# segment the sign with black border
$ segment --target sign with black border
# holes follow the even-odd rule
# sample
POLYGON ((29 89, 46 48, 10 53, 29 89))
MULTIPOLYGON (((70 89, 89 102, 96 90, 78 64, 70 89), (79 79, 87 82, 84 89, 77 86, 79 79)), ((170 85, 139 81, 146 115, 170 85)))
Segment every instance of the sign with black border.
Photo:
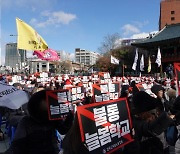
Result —
POLYGON ((177 82, 178 91, 178 95, 180 95, 180 63, 174 63, 174 68, 177 82))
POLYGON ((69 113, 73 111, 73 105, 72 107, 71 97, 69 91, 70 90, 65 89, 61 89, 63 90, 54 90, 56 91, 51 90, 47 91, 46 94, 46 100, 48 107, 48 112, 49 120, 55 120, 62 119, 66 118, 66 117, 69 113))
POLYGON ((97 84, 93 84, 93 96, 94 102, 101 102, 105 101, 118 99, 120 96, 120 84, 119 82, 115 82, 111 83, 111 82, 109 83, 97 84))
POLYGON ((126 98, 120 98, 120 99, 109 101, 98 103, 91 104, 80 106, 77 107, 77 112, 80 130, 81 136, 81 140, 87 148, 91 154, 104 153, 111 153, 119 149, 133 141, 132 134, 131 136, 132 123, 130 115, 130 113, 128 105, 126 98))
POLYGON ((71 97, 71 102, 73 103, 77 103, 82 102, 85 98, 85 91, 84 86, 75 86, 71 87, 67 87, 68 91, 69 90, 71 97))

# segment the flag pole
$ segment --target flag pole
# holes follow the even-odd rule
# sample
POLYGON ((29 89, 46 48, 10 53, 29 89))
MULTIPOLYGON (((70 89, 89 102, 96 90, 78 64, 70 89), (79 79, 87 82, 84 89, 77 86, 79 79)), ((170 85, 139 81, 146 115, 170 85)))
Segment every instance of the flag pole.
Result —
POLYGON ((161 77, 163 77, 162 64, 161 62, 160 71, 161 77))
POLYGON ((122 66, 122 72, 123 70, 122 74, 124 78, 124 62, 122 66))

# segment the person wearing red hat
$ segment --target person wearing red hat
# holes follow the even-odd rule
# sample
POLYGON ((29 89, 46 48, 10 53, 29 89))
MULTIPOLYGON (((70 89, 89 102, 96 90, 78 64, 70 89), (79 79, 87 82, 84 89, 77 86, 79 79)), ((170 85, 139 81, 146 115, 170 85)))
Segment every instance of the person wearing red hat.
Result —
POLYGON ((67 85, 71 85, 72 84, 70 80, 68 79, 66 79, 65 84, 67 85))
POLYGON ((68 87, 72 87, 73 86, 70 80, 71 79, 66 79, 65 84, 63 88, 63 89, 67 89, 68 87))

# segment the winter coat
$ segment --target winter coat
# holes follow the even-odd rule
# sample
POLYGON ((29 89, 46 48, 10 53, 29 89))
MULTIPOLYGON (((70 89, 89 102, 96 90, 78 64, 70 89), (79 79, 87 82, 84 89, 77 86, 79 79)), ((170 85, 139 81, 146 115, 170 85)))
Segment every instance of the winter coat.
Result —
MULTIPOLYGON (((175 149, 175 154, 180 154, 180 138, 178 138, 177 142, 176 140, 175 149)), ((177 126, 178 132, 178 137, 180 134, 180 125, 177 126)))
POLYGON ((13 154, 54 154, 58 154, 59 150, 55 134, 55 129, 50 125, 49 125, 38 123, 28 116, 25 116, 19 123, 15 133, 14 139, 10 148, 12 153, 13 154))
MULTIPOLYGON (((151 122, 147 122, 139 118, 134 116, 132 119, 133 123, 133 126, 135 130, 135 136, 134 138, 136 142, 138 142, 139 146, 140 150, 139 148, 140 153, 138 154, 163 154, 163 145, 159 138, 157 136, 159 135, 167 129, 167 127, 171 125, 171 124, 175 122, 170 118, 168 116, 166 112, 162 112, 160 116, 158 118, 151 122)), ((137 145, 136 147, 138 147, 137 145)), ((128 148, 130 148, 129 146, 128 148)), ((130 154, 129 152, 128 154, 130 154)))
POLYGON ((60 130, 58 131, 62 134, 67 133, 68 129, 69 130, 66 126, 65 128, 65 124, 60 121, 57 122, 55 121, 50 122, 46 123, 40 123, 36 121, 31 117, 30 116, 26 116, 22 118, 22 119, 19 123, 15 133, 15 135, 9 151, 11 151, 12 154, 58 154, 59 152, 59 147, 56 134, 56 130, 60 130))

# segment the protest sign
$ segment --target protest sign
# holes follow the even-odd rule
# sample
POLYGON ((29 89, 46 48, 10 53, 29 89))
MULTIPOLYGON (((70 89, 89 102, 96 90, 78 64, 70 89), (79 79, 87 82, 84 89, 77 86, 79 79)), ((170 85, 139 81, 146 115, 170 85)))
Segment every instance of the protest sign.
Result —
POLYGON ((71 98, 69 90, 63 89, 64 90, 52 91, 47 91, 46 94, 46 102, 47 100, 48 110, 49 120, 53 120, 62 119, 66 117, 73 109, 72 103, 71 102, 71 98))
POLYGON ((177 82, 178 94, 179 96, 180 94, 180 63, 174 63, 174 68, 177 82))
POLYGON ((93 94, 94 102, 99 102, 111 100, 118 99, 120 96, 120 86, 119 82, 114 82, 116 83, 109 83, 99 84, 95 84, 91 85, 93 86, 93 94))
POLYGON ((99 81, 99 76, 97 74, 93 74, 91 75, 92 77, 92 81, 95 82, 99 81))
POLYGON ((99 75, 98 73, 101 83, 107 83, 111 81, 111 78, 109 73, 107 72, 99 72, 99 75))
POLYGON ((128 144, 133 141, 133 139, 130 133, 130 132, 132 128, 132 123, 128 106, 127 100, 124 98, 120 98, 120 99, 109 101, 98 103, 91 104, 80 106, 77 107, 77 112, 80 129, 81 136, 81 140, 85 145, 91 154, 102 153, 111 153, 128 144))
POLYGON ((83 101, 85 97, 84 88, 84 86, 75 86, 71 87, 67 87, 67 88, 70 92, 71 98, 71 102, 73 103, 77 103, 83 101))

